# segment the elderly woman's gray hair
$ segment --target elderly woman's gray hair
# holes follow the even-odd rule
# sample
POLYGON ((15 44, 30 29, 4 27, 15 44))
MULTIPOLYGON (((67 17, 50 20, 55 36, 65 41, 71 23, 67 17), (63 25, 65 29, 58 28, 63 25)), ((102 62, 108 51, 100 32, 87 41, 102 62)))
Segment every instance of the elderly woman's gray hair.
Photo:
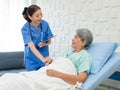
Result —
POLYGON ((91 31, 86 28, 80 28, 82 29, 78 29, 77 28, 76 33, 81 39, 81 40, 85 40, 86 42, 85 47, 87 47, 91 44, 93 40, 93 36, 91 32, 91 31))

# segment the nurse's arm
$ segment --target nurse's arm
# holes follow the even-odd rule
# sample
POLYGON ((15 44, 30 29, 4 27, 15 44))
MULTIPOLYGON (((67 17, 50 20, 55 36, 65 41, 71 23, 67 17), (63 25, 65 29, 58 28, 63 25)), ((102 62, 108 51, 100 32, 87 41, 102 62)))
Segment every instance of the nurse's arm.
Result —
POLYGON ((44 62, 46 62, 45 59, 41 54, 42 53, 38 53, 40 52, 38 51, 33 43, 34 42, 29 42, 28 45, 31 50, 34 54, 35 55, 41 60, 44 62))

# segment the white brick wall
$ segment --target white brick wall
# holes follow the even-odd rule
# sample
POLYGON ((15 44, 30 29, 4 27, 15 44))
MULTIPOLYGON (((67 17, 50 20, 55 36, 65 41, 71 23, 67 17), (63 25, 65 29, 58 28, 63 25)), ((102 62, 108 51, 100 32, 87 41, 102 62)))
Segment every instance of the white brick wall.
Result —
MULTIPOLYGON (((112 42, 116 41, 116 42, 120 43, 120 0, 37 0, 37 4, 42 8, 44 18, 48 21, 53 32, 57 35, 53 40, 52 44, 50 45, 51 55, 51 56, 55 56, 62 52, 64 50, 69 49, 69 47, 71 44, 71 40, 74 34, 76 29, 79 28, 85 27, 89 29, 93 32, 94 38, 94 42, 110 41, 112 42)), ((117 51, 120 51, 120 48, 118 48, 117 51)))

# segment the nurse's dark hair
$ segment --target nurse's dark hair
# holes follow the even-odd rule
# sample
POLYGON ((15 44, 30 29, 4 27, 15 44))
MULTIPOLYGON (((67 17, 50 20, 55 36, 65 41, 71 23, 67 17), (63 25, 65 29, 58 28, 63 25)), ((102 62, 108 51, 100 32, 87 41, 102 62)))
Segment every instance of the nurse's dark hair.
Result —
POLYGON ((89 29, 85 28, 80 28, 82 29, 78 29, 77 28, 76 33, 80 38, 82 41, 86 41, 85 48, 87 48, 93 41, 93 37, 92 33, 89 29))
POLYGON ((26 21, 31 22, 31 20, 28 16, 28 15, 31 16, 38 10, 42 10, 41 9, 39 6, 35 5, 30 5, 29 7, 25 7, 22 13, 23 16, 25 20, 28 20, 26 21))

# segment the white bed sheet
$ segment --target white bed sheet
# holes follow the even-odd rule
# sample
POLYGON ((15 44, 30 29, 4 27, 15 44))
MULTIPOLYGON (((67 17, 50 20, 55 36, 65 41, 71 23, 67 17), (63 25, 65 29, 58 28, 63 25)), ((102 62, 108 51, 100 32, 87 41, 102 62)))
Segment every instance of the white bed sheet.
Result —
POLYGON ((17 73, 11 74, 13 73, 8 73, 4 75, 1 77, 0 78, 0 90, 81 90, 81 86, 82 84, 80 83, 76 83, 76 85, 73 85, 69 84, 63 80, 58 78, 54 77, 47 76, 46 71, 46 69, 54 69, 65 73, 72 74, 76 74, 76 70, 74 66, 71 61, 65 58, 59 57, 57 57, 49 66, 45 67, 43 67, 37 71, 25 72, 17 73))

